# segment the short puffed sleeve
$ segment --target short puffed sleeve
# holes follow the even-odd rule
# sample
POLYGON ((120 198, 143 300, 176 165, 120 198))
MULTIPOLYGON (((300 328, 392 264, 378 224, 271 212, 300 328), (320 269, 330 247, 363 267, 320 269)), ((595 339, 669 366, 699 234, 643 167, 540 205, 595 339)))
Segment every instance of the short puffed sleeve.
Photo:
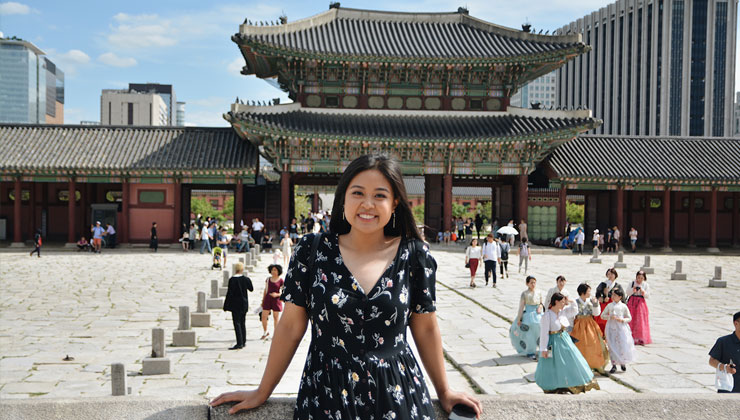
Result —
POLYGON ((423 314, 436 311, 435 300, 436 302, 436 275, 437 263, 429 251, 428 245, 421 241, 415 239, 415 244, 410 244, 412 248, 415 252, 411 260, 410 280, 411 298, 411 310, 415 313, 423 314))
POLYGON ((294 248, 284 280, 284 287, 280 299, 287 302, 306 308, 308 307, 310 289, 311 285, 309 269, 310 250, 315 234, 309 234, 304 236, 294 248))

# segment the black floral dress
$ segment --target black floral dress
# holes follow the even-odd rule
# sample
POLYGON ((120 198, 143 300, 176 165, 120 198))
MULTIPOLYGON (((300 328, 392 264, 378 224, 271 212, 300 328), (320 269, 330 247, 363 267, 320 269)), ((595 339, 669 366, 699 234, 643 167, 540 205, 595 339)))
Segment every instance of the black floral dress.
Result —
POLYGON ((435 311, 435 279, 436 263, 425 244, 417 240, 414 247, 410 240, 402 240, 395 258, 367 295, 343 263, 336 234, 326 233, 317 249, 313 277, 309 272, 310 250, 314 235, 307 235, 296 245, 285 279, 285 288, 280 299, 306 308, 311 324, 311 341, 295 406, 294 419, 372 419, 435 419, 434 409, 420 368, 406 340, 406 332, 411 312, 426 313, 435 311))

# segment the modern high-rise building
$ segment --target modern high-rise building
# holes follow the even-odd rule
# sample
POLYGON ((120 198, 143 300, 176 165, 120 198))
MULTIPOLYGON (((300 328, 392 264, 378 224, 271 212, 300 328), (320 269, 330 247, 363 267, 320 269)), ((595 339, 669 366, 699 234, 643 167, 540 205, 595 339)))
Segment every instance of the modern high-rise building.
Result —
POLYGON ((176 125, 179 126, 185 126, 185 107, 186 103, 184 102, 177 102, 176 107, 176 125))
POLYGON ((736 92, 736 99, 734 105, 733 127, 733 131, 732 135, 735 137, 740 137, 740 92, 736 92))
POLYGON ((556 77, 557 79, 557 72, 552 72, 538 78, 522 87, 519 91, 512 95, 510 105, 523 108, 532 108, 534 104, 539 104, 540 108, 546 109, 557 106, 556 90, 557 86, 556 77))
POLYGON ((101 124, 106 125, 163 126, 171 125, 168 112, 168 108, 162 97, 157 93, 140 93, 135 91, 127 90, 103 89, 101 97, 101 124))
POLYGON ((153 83, 129 83, 129 90, 133 92, 146 93, 155 93, 160 95, 167 107, 167 125, 173 126, 177 125, 177 118, 176 111, 177 101, 175 92, 172 85, 153 83))
POLYGON ((584 41, 591 46, 591 51, 568 62, 558 71, 557 86, 558 106, 570 108, 584 107, 593 110, 595 116, 605 122, 593 132, 614 135, 729 136, 733 133, 733 107, 735 88, 734 78, 736 50, 737 0, 620 0, 556 30, 557 34, 582 33, 584 41))
POLYGON ((45 53, 30 42, 15 38, 9 39, 0 37, 0 123, 64 124, 64 73, 51 61, 44 57, 45 53))

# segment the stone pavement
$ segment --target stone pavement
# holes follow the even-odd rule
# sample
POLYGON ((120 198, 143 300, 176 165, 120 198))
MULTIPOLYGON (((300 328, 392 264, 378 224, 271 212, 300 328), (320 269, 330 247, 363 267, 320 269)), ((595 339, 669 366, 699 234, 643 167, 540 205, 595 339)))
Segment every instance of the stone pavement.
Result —
MULTIPOLYGON (((166 348, 172 363, 172 374, 141 377, 141 360, 151 352, 151 327, 165 327, 167 343, 178 323, 178 306, 189 305, 194 312, 197 291, 209 292, 211 279, 221 280, 221 272, 210 270, 210 256, 165 249, 156 255, 140 249, 120 249, 97 255, 63 251, 47 251, 41 260, 21 252, 2 251, 0 258, 0 399, 35 397, 61 398, 110 396, 110 363, 125 362, 135 396, 211 397, 223 391, 257 386, 261 377, 271 341, 260 341, 261 327, 256 314, 247 315, 248 347, 239 351, 226 350, 235 342, 230 314, 212 309, 213 328, 197 328, 198 347, 166 348), (75 360, 62 361, 67 354, 75 360)), ((648 300, 654 344, 638 348, 639 361, 615 376, 618 381, 598 377, 602 390, 585 395, 635 392, 713 392, 713 371, 707 364, 707 353, 717 337, 728 333, 732 329, 731 314, 740 309, 739 257, 719 256, 666 256, 652 257, 657 274, 650 276, 652 297, 648 300), (729 286, 725 289, 707 289, 715 265, 721 265, 729 286), (676 259, 683 259, 688 281, 669 280, 676 259)), ((482 393, 541 394, 541 390, 532 382, 536 364, 515 354, 508 340, 509 320, 515 316, 519 295, 524 288, 524 277, 513 269, 509 279, 499 280, 499 288, 468 288, 468 272, 463 267, 463 253, 455 247, 434 247, 433 253, 439 262, 438 313, 447 358, 447 370, 453 387, 475 393, 461 369, 482 393)), ((588 264, 589 256, 565 255, 534 255, 530 268, 543 292, 554 284, 555 276, 562 273, 569 281, 566 287, 573 293, 582 280, 596 286, 617 256, 603 256, 604 264, 588 264)), ((306 336, 274 395, 295 395, 308 343, 306 336)), ((271 257, 265 253, 251 277, 257 289, 251 300, 258 303, 271 257)), ((629 254, 624 257, 629 268, 620 270, 622 282, 632 279, 644 258, 629 254)), ((519 257, 511 255, 512 267, 519 257)), ((228 268, 235 261, 231 253, 228 268)), ((478 284, 484 284, 480 270, 478 284)))

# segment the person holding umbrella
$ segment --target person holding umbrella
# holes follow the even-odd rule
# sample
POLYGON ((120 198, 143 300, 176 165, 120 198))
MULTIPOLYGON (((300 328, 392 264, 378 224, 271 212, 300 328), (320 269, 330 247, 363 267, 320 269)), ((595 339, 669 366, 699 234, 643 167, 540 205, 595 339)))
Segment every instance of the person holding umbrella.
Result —
POLYGON ((520 234, 513 226, 513 219, 509 224, 498 229, 497 233, 501 235, 506 235, 507 240, 502 239, 500 244, 501 256, 500 271, 501 275, 501 279, 503 279, 505 274, 508 279, 508 255, 511 248, 510 242, 513 242, 513 236, 520 234))

